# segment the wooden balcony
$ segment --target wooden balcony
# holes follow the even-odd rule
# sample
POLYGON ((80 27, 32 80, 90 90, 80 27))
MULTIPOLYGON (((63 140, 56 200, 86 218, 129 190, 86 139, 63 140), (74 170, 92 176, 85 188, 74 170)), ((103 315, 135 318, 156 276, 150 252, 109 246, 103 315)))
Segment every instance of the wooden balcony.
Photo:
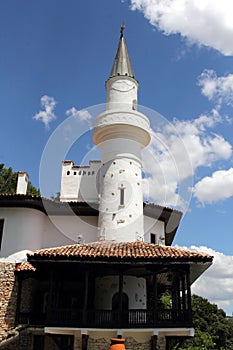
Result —
POLYGON ((120 311, 104 310, 88 310, 84 313, 82 310, 66 309, 59 309, 57 308, 48 310, 47 315, 26 314, 24 313, 19 314, 19 323, 27 323, 31 325, 43 325, 57 327, 95 328, 139 328, 180 327, 192 327, 191 315, 190 311, 186 310, 162 309, 157 310, 157 311, 136 309, 119 312, 120 311))
MULTIPOLYGON (((27 308, 28 313, 23 312, 28 303, 24 301, 18 307, 17 320, 18 324, 29 324, 33 326, 40 326, 63 327, 108 329, 133 328, 161 328, 192 327, 190 280, 189 278, 190 272, 189 265, 178 265, 168 264, 154 267, 141 264, 135 265, 100 265, 76 266, 63 264, 56 267, 52 264, 48 264, 38 277, 38 282, 33 290, 33 303, 27 308), (135 293, 133 286, 137 289, 138 278, 144 287, 141 291, 141 298, 135 293), (148 309, 140 309, 145 305, 148 309), (131 282, 131 288, 126 288, 131 282), (105 290, 104 298, 101 296, 105 290), (100 284, 103 288, 99 289, 100 284)), ((28 281, 22 281, 22 286, 28 281)), ((22 288, 22 296, 24 291, 22 288)))

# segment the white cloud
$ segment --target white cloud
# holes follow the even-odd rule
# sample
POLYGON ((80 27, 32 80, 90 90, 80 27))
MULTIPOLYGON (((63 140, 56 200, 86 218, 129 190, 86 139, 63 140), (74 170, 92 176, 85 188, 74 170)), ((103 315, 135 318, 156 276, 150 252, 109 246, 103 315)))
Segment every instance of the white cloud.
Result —
POLYGON ((225 76, 223 76, 217 77, 216 72, 213 70, 204 70, 198 79, 198 85, 201 86, 201 91, 203 95, 207 97, 210 101, 214 101, 220 108, 223 103, 233 106, 233 74, 229 74, 225 76))
POLYGON ((209 203, 215 202, 221 200, 227 199, 228 198, 233 197, 233 168, 226 170, 222 170, 216 171, 209 177, 205 177, 195 185, 193 191, 196 198, 202 203, 206 202, 209 203))
POLYGON ((231 314, 233 310, 233 277, 232 273, 233 267, 233 256, 228 256, 207 247, 197 247, 193 246, 188 249, 205 252, 213 256, 214 256, 213 265, 208 269, 204 273, 192 286, 192 293, 199 295, 206 298, 211 302, 216 303, 220 307, 226 310, 228 314, 231 314))
POLYGON ((48 128, 50 122, 56 119, 56 117, 54 113, 54 109, 57 103, 54 98, 46 95, 45 95, 41 97, 40 103, 43 110, 42 110, 32 117, 36 120, 41 120, 44 124, 46 128, 48 128))
POLYGON ((165 205, 179 206, 184 211, 191 196, 190 189, 192 186, 192 176, 199 167, 208 167, 213 166, 216 161, 229 159, 232 154, 232 146, 221 136, 210 132, 210 130, 223 120, 217 110, 213 110, 211 115, 202 115, 195 119, 191 120, 174 120, 173 124, 168 123, 154 133, 152 131, 152 140, 149 146, 143 152, 143 167, 147 177, 144 181, 145 195, 146 199, 150 199, 165 205))
POLYGON ((88 110, 78 110, 74 107, 73 107, 66 111, 66 115, 69 117, 72 117, 79 120, 81 122, 88 122, 92 119, 92 115, 90 114, 88 110))
POLYGON ((233 4, 232 0, 148 0, 131 0, 131 10, 138 10, 144 14, 151 24, 167 35, 175 34, 179 33, 183 37, 194 43, 211 47, 219 51, 225 55, 233 55, 233 4))

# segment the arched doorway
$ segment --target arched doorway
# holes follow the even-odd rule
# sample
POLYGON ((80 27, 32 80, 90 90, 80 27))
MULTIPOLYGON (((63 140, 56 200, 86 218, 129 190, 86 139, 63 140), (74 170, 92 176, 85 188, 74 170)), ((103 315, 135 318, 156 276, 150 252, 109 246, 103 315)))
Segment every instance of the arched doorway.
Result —
POLYGON ((121 293, 117 292, 119 293, 115 293, 112 298, 112 318, 114 322, 119 322, 128 323, 128 318, 129 300, 128 295, 125 293, 121 293))

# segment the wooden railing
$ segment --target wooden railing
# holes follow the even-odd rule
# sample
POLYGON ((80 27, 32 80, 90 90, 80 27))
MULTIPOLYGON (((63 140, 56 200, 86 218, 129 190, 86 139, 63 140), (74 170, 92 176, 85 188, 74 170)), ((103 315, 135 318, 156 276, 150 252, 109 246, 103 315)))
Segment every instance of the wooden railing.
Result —
POLYGON ((48 310, 47 315, 24 314, 20 313, 18 319, 20 323, 37 324, 35 325, 41 324, 49 326, 70 326, 74 327, 109 328, 137 328, 160 327, 188 327, 192 326, 191 317, 191 313, 186 310, 160 309, 155 312, 148 310, 136 309, 119 312, 120 311, 104 310, 88 310, 84 312, 81 310, 56 308, 48 310))

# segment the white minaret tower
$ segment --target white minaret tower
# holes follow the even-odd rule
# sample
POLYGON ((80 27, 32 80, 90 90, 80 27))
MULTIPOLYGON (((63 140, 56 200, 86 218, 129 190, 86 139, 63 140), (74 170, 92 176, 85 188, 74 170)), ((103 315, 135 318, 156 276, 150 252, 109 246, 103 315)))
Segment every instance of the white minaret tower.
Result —
POLYGON ((107 99, 107 106, 105 112, 97 116, 94 124, 93 141, 102 151, 102 173, 101 190, 99 210, 99 240, 125 242, 130 241, 143 240, 144 233, 143 220, 142 166, 141 157, 141 149, 149 144, 150 140, 150 134, 149 130, 150 124, 148 118, 137 110, 137 95, 138 83, 134 76, 123 34, 124 28, 122 24, 119 44, 110 76, 106 83, 107 99))

